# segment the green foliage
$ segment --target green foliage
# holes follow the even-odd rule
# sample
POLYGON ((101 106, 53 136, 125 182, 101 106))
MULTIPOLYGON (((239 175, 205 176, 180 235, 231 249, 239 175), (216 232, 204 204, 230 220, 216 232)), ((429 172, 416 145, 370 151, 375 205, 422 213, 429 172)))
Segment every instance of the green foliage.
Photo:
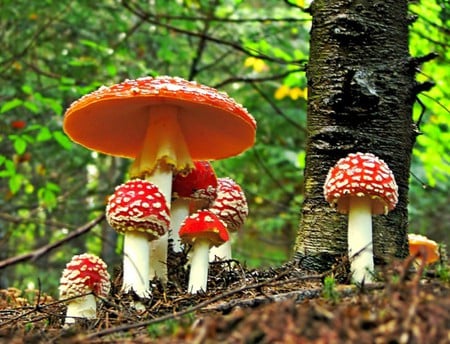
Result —
POLYGON ((324 299, 334 303, 338 302, 340 298, 339 293, 336 288, 337 287, 337 283, 334 277, 332 276, 326 276, 324 279, 322 293, 322 297, 323 295, 324 299))
MULTIPOLYGON (((62 130, 63 113, 71 102, 102 85, 147 75, 176 75, 219 88, 246 106, 258 122, 257 141, 254 148, 235 158, 214 162, 218 176, 230 176, 243 186, 249 203, 250 215, 242 231, 235 240, 236 257, 251 266, 279 265, 289 258, 297 229, 302 200, 307 94, 304 67, 308 57, 310 17, 299 9, 279 1, 140 1, 15 1, 5 0, 0 11, 0 78, 2 85, 0 95, 0 260, 27 252, 64 237, 67 233, 91 219, 104 209, 105 199, 126 176, 129 161, 99 155, 71 142, 62 130)), ((417 140, 413 170, 418 177, 434 187, 432 193, 412 181, 412 223, 423 232, 435 227, 441 213, 428 210, 433 204, 445 208, 442 191, 448 188, 449 165, 448 136, 448 92, 443 75, 448 74, 448 42, 441 29, 448 22, 447 9, 433 1, 410 6, 420 17, 412 27, 411 46, 413 55, 424 55, 432 51, 440 52, 439 59, 424 64, 418 81, 433 79, 438 85, 419 97, 426 105, 420 129, 424 133, 417 140)), ((121 241, 107 239, 108 227, 97 226, 93 231, 40 258, 36 262, 20 264, 2 271, 0 286, 23 286, 45 276, 44 287, 55 294, 60 273, 71 255, 88 250, 99 254, 111 245, 119 253, 121 241)), ((121 262, 118 254, 103 258, 111 265, 121 262)), ((413 114, 418 120, 421 112, 418 106, 413 114)))

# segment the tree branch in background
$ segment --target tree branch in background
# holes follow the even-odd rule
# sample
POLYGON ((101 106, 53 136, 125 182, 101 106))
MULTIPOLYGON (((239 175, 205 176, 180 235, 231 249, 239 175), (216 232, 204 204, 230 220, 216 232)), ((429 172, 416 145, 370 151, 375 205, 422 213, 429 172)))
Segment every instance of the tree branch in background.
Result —
POLYGON ((38 259, 42 256, 59 247, 73 239, 86 233, 94 227, 105 219, 105 214, 103 213, 95 219, 76 229, 70 233, 64 238, 60 240, 50 244, 41 247, 33 251, 17 256, 0 261, 0 269, 28 260, 32 260, 33 261, 38 259))
POLYGON ((228 46, 247 55, 268 61, 275 62, 284 65, 289 64, 302 65, 308 61, 305 59, 288 61, 288 60, 272 57, 261 53, 253 49, 248 49, 238 43, 228 41, 198 32, 191 31, 161 22, 157 17, 150 13, 143 10, 134 4, 135 8, 129 1, 122 1, 125 8, 138 17, 153 25, 161 27, 174 32, 187 35, 191 37, 196 37, 225 46, 228 46))

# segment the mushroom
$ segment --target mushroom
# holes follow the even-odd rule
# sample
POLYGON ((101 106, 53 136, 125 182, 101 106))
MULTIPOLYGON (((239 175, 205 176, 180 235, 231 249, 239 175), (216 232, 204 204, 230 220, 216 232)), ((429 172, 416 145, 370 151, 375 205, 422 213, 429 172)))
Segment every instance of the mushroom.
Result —
MULTIPOLYGON (((230 234, 235 233, 241 228, 248 215, 248 206, 245 195, 241 187, 232 179, 227 177, 225 178, 218 178, 217 196, 209 210, 216 215, 223 221, 224 221, 230 234)), ((210 251, 210 261, 218 260, 228 260, 232 259, 231 240, 230 240, 217 247, 212 247, 210 251)))
MULTIPOLYGON (((255 139, 256 123, 253 117, 240 105, 227 95, 212 88, 176 77, 161 76, 159 77, 145 77, 134 80, 130 80, 108 87, 104 86, 74 102, 65 113, 64 122, 64 130, 72 140, 90 149, 116 156, 126 157, 135 159, 130 171, 131 178, 144 178, 157 185, 166 199, 167 207, 170 208, 172 177, 173 171, 188 172, 194 168, 193 160, 217 160, 237 155, 252 146, 255 139)), ((163 254, 167 255, 167 237, 164 237, 163 242, 158 244, 163 254)), ((166 263, 162 262, 161 270, 166 269, 166 263)))
POLYGON ((438 261, 440 257, 439 248, 438 244, 434 241, 430 239, 425 236, 418 234, 413 234, 408 234, 409 250, 410 256, 414 256, 424 261, 426 265, 432 264, 438 261))
POLYGON ((92 319, 96 318, 96 297, 105 298, 108 296, 110 289, 110 276, 107 270, 106 264, 98 256, 91 254, 86 253, 73 256, 72 260, 68 263, 63 271, 60 281, 59 291, 61 300, 67 299, 67 311, 65 321, 66 324, 74 323, 76 318, 83 318, 92 319))
POLYGON ((229 240, 229 235, 224 222, 218 218, 215 214, 208 210, 202 209, 192 214, 183 221, 179 233, 181 239, 184 243, 192 245, 191 262, 189 278, 188 291, 194 294, 200 291, 206 291, 209 265, 209 250, 211 246, 217 246, 229 240))
POLYGON ((324 184, 324 196, 328 203, 337 208, 338 213, 348 214, 348 253, 351 260, 352 280, 358 283, 363 281, 370 282, 374 271, 372 233, 372 221, 371 216, 377 214, 386 214, 396 207, 398 199, 398 190, 393 173, 385 162, 371 153, 350 153, 347 157, 339 160, 329 171, 324 184))
POLYGON ((182 222, 190 213, 192 209, 208 208, 217 196, 217 178, 213 168, 209 162, 205 161, 194 161, 195 168, 187 174, 179 173, 175 175, 172 186, 171 222, 169 236, 172 240, 172 248, 174 252, 182 252, 182 247, 178 232, 182 222))
MULTIPOLYGON (((126 292, 132 289, 141 297, 145 297, 150 293, 148 276, 150 271, 149 260, 150 255, 148 242, 157 239, 163 235, 168 231, 170 219, 169 209, 167 208, 164 197, 157 186, 145 180, 138 179, 134 179, 116 187, 114 194, 109 197, 106 212, 107 222, 118 232, 124 234, 124 240, 123 249, 124 253, 123 268, 123 290, 126 292)), ((162 257, 152 257, 150 264, 158 261, 162 257)))

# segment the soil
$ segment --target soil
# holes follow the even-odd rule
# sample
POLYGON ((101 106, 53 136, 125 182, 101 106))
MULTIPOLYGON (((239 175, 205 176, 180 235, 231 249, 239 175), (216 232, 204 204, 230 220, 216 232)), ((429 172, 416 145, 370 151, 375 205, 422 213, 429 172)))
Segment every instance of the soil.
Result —
POLYGON ((99 301, 98 318, 94 320, 79 320, 73 325, 64 327, 65 304, 39 291, 23 291, 14 289, 0 290, 0 343, 195 343, 199 344, 220 343, 433 343, 450 343, 450 286, 447 268, 438 273, 433 268, 415 265, 411 258, 384 268, 379 274, 379 282, 356 286, 336 281, 343 281, 346 269, 342 267, 321 275, 302 270, 293 261, 276 269, 254 270, 247 269, 235 261, 215 263, 211 265, 207 292, 194 295, 185 292, 188 277, 185 267, 185 256, 178 255, 169 268, 169 283, 164 287, 157 281, 153 281, 152 297, 141 301, 134 295, 120 293, 121 277, 119 270, 115 274, 109 299, 99 301), (131 306, 138 301, 146 307, 139 311, 131 306))

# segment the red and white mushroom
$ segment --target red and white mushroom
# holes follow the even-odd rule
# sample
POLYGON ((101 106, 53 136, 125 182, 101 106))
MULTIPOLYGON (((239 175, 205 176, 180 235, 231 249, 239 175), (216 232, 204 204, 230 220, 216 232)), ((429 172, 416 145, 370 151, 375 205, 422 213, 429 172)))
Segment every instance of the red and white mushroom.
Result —
POLYGON ((149 247, 149 241, 154 240, 165 234, 168 230, 170 219, 170 215, 169 210, 166 205, 164 197, 157 186, 145 180, 135 179, 116 187, 114 194, 110 196, 106 210, 106 215, 108 223, 118 232, 124 234, 124 240, 123 249, 124 253, 123 270, 123 290, 126 291, 133 289, 139 296, 144 297, 150 293, 149 286, 149 272, 152 264, 159 261, 160 257, 154 257, 149 261, 150 252, 149 247))
POLYGON ((229 235, 225 223, 209 210, 202 209, 192 214, 182 223, 179 233, 181 239, 185 244, 192 244, 191 261, 188 290, 191 293, 196 293, 207 290, 207 284, 209 264, 209 251, 210 247, 220 245, 229 240, 229 235))
POLYGON ((180 173, 176 174, 173 181, 172 190, 171 219, 171 229, 168 237, 172 239, 172 248, 174 252, 182 252, 182 247, 178 232, 182 222, 194 210, 208 208, 217 196, 217 177, 211 164, 206 161, 194 161, 195 168, 187 174, 180 173))
POLYGON ((423 260, 426 265, 432 264, 436 262, 440 259, 439 245, 435 241, 430 239, 423 235, 410 233, 408 236, 409 250, 410 256, 415 256, 419 259, 423 260))
POLYGON ((373 256, 372 220, 371 216, 377 214, 386 214, 396 207, 398 199, 398 190, 393 173, 385 162, 371 153, 358 153, 350 153, 347 157, 339 160, 329 171, 324 184, 324 196, 328 203, 335 207, 339 213, 348 214, 348 253, 351 260, 351 270, 353 280, 358 283, 364 281, 369 282, 373 280, 374 267, 373 256))
MULTIPOLYGON (((242 227, 248 215, 248 204, 244 193, 241 187, 231 178, 226 177, 224 178, 218 178, 217 196, 209 210, 220 218, 225 223, 230 234, 235 233, 242 227)), ((210 251, 210 261, 218 260, 227 260, 232 259, 231 239, 218 247, 212 247, 210 251)))
MULTIPOLYGON (((93 150, 111 155, 135 159, 130 171, 131 178, 144 178, 157 185, 166 199, 167 207, 170 208, 172 178, 173 172, 188 172, 194 168, 193 160, 217 160, 237 155, 254 145, 256 130, 256 122, 247 110, 226 94, 213 88, 177 77, 159 76, 128 80, 108 87, 104 86, 72 103, 64 115, 64 130, 73 141, 93 150)), ((167 256, 167 235, 154 248, 167 256)), ((161 264, 161 271, 167 267, 165 259, 161 264)))
POLYGON ((75 255, 65 268, 60 279, 59 291, 61 300, 67 300, 67 311, 65 321, 66 324, 74 323, 76 318, 81 318, 94 319, 97 315, 96 297, 105 298, 108 296, 110 289, 110 276, 107 270, 106 264, 98 257, 92 254, 85 253, 80 255, 75 255))

